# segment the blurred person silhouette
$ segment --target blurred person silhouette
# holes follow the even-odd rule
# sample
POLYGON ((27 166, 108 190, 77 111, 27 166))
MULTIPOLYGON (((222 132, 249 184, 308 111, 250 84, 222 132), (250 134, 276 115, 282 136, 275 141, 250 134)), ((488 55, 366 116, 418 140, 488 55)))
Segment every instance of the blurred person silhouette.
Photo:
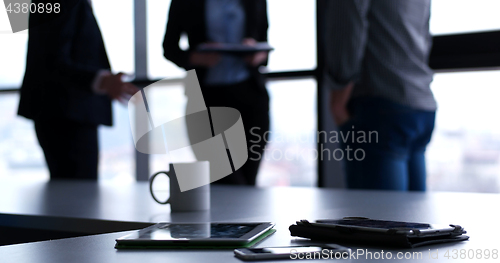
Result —
MULTIPOLYGON (((38 141, 43 150, 50 174, 51 179, 65 178, 80 179, 97 179, 98 169, 98 135, 97 126, 101 124, 112 126, 112 112, 111 103, 113 99, 124 100, 138 90, 133 84, 122 82, 122 73, 114 74, 110 73, 110 66, 102 37, 93 13, 90 0, 68 0, 61 5, 61 14, 31 13, 29 19, 29 35, 26 68, 21 90, 18 114, 33 120, 38 141)), ((33 1, 33 3, 40 3, 43 1, 33 1)))
POLYGON ((207 107, 224 106, 239 109, 243 120, 249 153, 247 162, 237 171, 215 182, 221 184, 255 185, 259 166, 267 140, 267 131, 269 131, 269 98, 265 85, 264 78, 257 68, 267 64, 268 52, 258 52, 245 56, 239 56, 210 52, 196 52, 198 45, 210 43, 214 44, 223 43, 253 45, 259 42, 267 42, 268 21, 267 16, 267 4, 265 0, 172 0, 163 45, 165 58, 186 70, 195 69, 197 74, 205 101, 207 107), (182 50, 178 44, 182 34, 188 35, 189 50, 182 50))
POLYGON ((365 155, 358 153, 358 159, 345 160, 346 181, 348 188, 425 191, 426 187, 425 151, 434 127, 436 103, 430 88, 434 72, 428 67, 428 59, 432 43, 432 39, 429 32, 430 0, 407 0, 403 1, 383 0, 353 0, 351 1, 326 1, 325 64, 324 84, 331 88, 330 105, 331 112, 343 136, 359 136, 349 138, 344 142, 342 147, 349 147, 353 152, 357 149, 362 149, 365 155), (371 132, 372 137, 363 139, 361 131, 367 135, 371 132))

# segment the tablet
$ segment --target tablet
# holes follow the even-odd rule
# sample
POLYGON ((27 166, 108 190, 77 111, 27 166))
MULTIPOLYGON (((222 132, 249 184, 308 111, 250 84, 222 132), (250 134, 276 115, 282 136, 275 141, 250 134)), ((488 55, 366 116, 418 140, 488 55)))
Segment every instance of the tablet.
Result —
POLYGON ((264 51, 269 52, 275 49, 266 42, 259 42, 254 45, 233 44, 227 43, 223 43, 211 44, 213 43, 205 44, 200 44, 197 48, 197 52, 212 52, 227 53, 235 55, 245 55, 258 52, 264 51))
POLYGON ((116 239, 117 245, 136 246, 188 246, 192 245, 217 246, 232 245, 241 246, 250 243, 273 228, 275 224, 267 222, 260 223, 215 223, 159 223, 118 239, 116 239))

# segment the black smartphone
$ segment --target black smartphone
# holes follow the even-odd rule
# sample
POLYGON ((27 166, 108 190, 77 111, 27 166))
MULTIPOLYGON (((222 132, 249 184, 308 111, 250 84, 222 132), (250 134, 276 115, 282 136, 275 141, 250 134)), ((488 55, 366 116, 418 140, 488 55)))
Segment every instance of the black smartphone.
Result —
POLYGON ((245 248, 235 249, 234 252, 235 256, 244 260, 254 260, 277 259, 337 259, 348 258, 351 249, 335 244, 326 244, 321 246, 297 246, 277 247, 255 248, 245 248))

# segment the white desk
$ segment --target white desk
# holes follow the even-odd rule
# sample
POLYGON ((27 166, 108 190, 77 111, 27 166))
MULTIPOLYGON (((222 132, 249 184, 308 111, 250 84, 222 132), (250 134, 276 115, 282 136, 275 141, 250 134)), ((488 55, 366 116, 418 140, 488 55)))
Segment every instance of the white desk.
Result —
MULTIPOLYGON (((33 227, 41 229, 64 231, 77 231, 92 234, 128 229, 136 222, 148 223, 161 221, 184 222, 227 221, 271 221, 277 223, 277 232, 258 246, 284 246, 298 243, 289 235, 288 226, 300 219, 311 219, 340 218, 346 216, 361 216, 393 220, 450 224, 461 224, 468 232, 471 241, 442 245, 430 246, 412 250, 390 250, 395 256, 398 251, 423 252, 424 258, 414 262, 450 262, 444 256, 445 250, 460 249, 500 249, 500 228, 496 227, 500 221, 500 195, 494 194, 450 193, 412 193, 373 191, 354 191, 312 188, 271 188, 267 189, 246 187, 212 186, 211 202, 213 207, 210 212, 170 214, 169 207, 157 204, 150 198, 147 183, 114 185, 81 181, 44 183, 0 182, 0 226, 15 227, 33 227), (428 260, 429 248, 433 252, 439 248, 439 260, 428 260)), ((114 239, 123 236, 126 232, 115 233, 5 246, 0 247, 1 262, 45 262, 49 263, 66 262, 240 262, 229 250, 142 250, 120 251, 114 249, 114 239)), ((392 260, 392 262, 413 262, 410 260, 392 260)), ((381 248, 371 248, 370 251, 377 252, 381 248)), ((498 262, 491 259, 481 261, 498 262)), ((362 258, 354 262, 364 262, 362 258)), ((463 262, 459 259, 451 262, 463 262)))

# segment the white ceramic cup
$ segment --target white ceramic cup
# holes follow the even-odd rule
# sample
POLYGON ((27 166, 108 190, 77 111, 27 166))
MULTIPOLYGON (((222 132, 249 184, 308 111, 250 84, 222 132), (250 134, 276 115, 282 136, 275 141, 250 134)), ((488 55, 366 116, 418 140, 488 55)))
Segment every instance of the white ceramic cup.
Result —
POLYGON ((152 176, 150 180, 150 191, 152 196, 158 203, 165 204, 170 203, 172 213, 173 212, 205 211, 210 209, 210 170, 208 161, 196 161, 198 162, 184 163, 176 163, 170 164, 169 172, 159 172, 152 176), (170 183, 170 195, 166 201, 159 201, 155 196, 153 189, 153 181, 159 174, 165 174, 169 177, 170 183), (181 192, 179 185, 178 179, 176 174, 176 170, 180 172, 177 172, 190 180, 195 180, 203 183, 204 185, 187 191, 181 192))

